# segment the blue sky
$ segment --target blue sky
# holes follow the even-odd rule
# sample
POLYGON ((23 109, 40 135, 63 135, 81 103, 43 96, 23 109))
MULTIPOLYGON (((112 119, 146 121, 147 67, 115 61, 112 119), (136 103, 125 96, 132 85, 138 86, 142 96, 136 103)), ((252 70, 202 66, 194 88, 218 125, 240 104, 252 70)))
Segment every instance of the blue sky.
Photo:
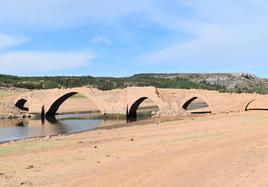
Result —
POLYGON ((0 74, 27 75, 82 75, 105 76, 128 76, 136 73, 159 72, 167 73, 186 72, 250 72, 262 77, 268 77, 268 23, 268 0, 262 0, 172 0, 168 1, 160 0, 138 0, 132 1, 118 0, 5 0, 0 0, 0 74))

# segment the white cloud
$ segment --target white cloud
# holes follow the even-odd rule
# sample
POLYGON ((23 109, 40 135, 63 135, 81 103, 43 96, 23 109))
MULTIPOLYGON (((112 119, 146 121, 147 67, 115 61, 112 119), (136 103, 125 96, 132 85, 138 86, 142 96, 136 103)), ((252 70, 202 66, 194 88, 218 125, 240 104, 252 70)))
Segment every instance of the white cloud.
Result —
POLYGON ((161 12, 153 17, 155 21, 169 29, 185 33, 189 36, 187 40, 181 41, 170 41, 168 46, 166 45, 154 50, 149 51, 138 58, 142 63, 163 64, 179 64, 185 69, 194 70, 203 70, 212 68, 219 71, 224 67, 231 70, 235 67, 238 67, 242 70, 246 68, 267 67, 268 64, 266 60, 268 57, 266 50, 268 47, 268 32, 267 34, 268 25, 264 24, 268 18, 268 1, 260 0, 233 1, 229 0, 224 1, 196 0, 191 1, 181 0, 177 4, 186 6, 190 10, 190 15, 186 14, 171 14, 167 12, 161 12))
MULTIPOLYGON (((42 31, 54 29, 62 29, 68 27, 74 28, 83 25, 88 25, 92 26, 92 31, 98 33, 103 31, 113 38, 113 45, 117 45, 116 41, 119 40, 118 48, 123 47, 120 43, 129 43, 132 48, 134 43, 137 46, 143 46, 142 41, 146 42, 146 35, 142 32, 137 32, 130 26, 134 22, 138 24, 141 30, 148 26, 152 26, 152 29, 159 29, 159 38, 163 37, 161 45, 150 46, 144 48, 144 53, 138 59, 143 62, 166 64, 169 62, 173 64, 187 63, 189 68, 185 68, 187 71, 195 66, 203 70, 212 66, 216 69, 220 64, 224 64, 227 68, 235 65, 240 68, 247 67, 259 66, 260 67, 267 66, 267 62, 268 56, 266 50, 268 47, 268 26, 266 23, 268 19, 268 0, 199 0, 173 0, 169 1, 149 0, 138 0, 134 1, 120 0, 45 0, 41 1, 33 0, 0 0, 0 24, 1 28, 16 29, 26 28, 26 30, 34 31, 38 30, 42 31), (162 30, 172 33, 166 41, 162 30)), ((105 36, 98 35, 90 41, 96 43, 111 44, 111 39, 105 36)), ((14 41, 1 44, 5 47, 17 45, 14 41)), ((37 56, 36 52, 33 52, 34 56, 37 56)))
POLYGON ((110 38, 104 35, 96 35, 96 36, 92 38, 91 42, 95 44, 100 44, 111 45, 111 41, 110 38))
POLYGON ((55 72, 69 69, 82 67, 89 64, 93 58, 93 54, 89 52, 25 52, 21 51, 21 52, 0 53, 0 61, 1 73, 8 74, 29 75, 29 74, 33 75, 43 74, 43 73, 47 74, 51 72, 55 72))
POLYGON ((13 36, 2 34, 0 32, 0 49, 2 49, 12 47, 23 44, 24 43, 28 40, 27 39, 23 37, 19 36, 13 36))
POLYGON ((157 50, 152 51, 141 56, 141 61, 147 63, 179 63, 187 61, 187 62, 191 61, 195 64, 202 63, 202 62, 206 63, 210 62, 212 64, 226 60, 225 64, 234 63, 233 59, 244 59, 244 62, 247 62, 249 56, 254 57, 261 55, 266 55, 265 49, 267 48, 268 40, 268 33, 264 32, 265 31, 253 30, 249 31, 250 28, 248 26, 238 27, 233 26, 228 28, 228 25, 222 26, 212 25, 210 26, 204 26, 194 38, 184 42, 175 43, 175 45, 173 41, 170 46, 164 47, 157 50), (243 31, 247 30, 247 32, 243 31))

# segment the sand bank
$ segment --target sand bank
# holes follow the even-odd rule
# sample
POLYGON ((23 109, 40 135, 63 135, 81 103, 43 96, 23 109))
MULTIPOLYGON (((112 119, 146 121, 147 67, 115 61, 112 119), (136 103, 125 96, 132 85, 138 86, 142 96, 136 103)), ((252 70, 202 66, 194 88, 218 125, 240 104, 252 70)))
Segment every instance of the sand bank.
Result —
POLYGON ((191 118, 184 120, 148 124, 105 130, 100 130, 67 136, 39 139, 0 145, 0 186, 74 186, 99 186, 185 186, 264 186, 268 184, 268 112, 258 112, 243 113, 191 118))

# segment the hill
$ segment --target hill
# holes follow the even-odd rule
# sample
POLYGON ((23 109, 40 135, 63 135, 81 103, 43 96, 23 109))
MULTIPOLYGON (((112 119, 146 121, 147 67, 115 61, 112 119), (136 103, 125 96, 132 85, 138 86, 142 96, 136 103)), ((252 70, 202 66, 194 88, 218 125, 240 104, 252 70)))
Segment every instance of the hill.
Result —
POLYGON ((268 94, 268 79, 260 78, 252 74, 246 73, 235 73, 231 74, 227 73, 199 74, 193 73, 180 73, 176 74, 138 74, 128 77, 117 78, 109 77, 76 76, 66 76, 44 77, 22 77, 7 75, 0 75, 0 86, 5 87, 14 87, 32 89, 41 89, 79 87, 84 86, 97 88, 103 90, 108 90, 118 88, 124 88, 130 86, 153 86, 161 88, 167 88, 200 89, 217 90, 221 92, 239 92, 252 93, 254 92, 264 94, 268 94))

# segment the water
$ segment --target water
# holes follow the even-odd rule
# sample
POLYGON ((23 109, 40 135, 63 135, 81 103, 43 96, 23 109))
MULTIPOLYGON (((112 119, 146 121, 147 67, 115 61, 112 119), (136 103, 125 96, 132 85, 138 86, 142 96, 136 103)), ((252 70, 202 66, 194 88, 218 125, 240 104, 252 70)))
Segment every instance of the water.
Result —
POLYGON ((20 119, 4 120, 0 120, 0 142, 4 142, 8 141, 17 140, 36 137, 44 136, 74 133, 92 130, 101 127, 107 127, 112 125, 125 123, 125 120, 111 120, 97 119, 100 117, 96 117, 96 119, 92 119, 92 114, 71 114, 65 115, 57 116, 56 119, 50 119, 43 121, 39 119, 20 119))

